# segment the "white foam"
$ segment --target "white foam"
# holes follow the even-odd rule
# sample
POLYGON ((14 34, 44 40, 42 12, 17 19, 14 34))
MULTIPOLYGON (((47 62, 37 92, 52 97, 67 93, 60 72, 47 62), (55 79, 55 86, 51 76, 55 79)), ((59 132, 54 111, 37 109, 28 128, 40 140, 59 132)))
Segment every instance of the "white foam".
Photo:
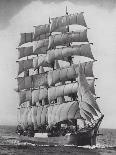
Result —
POLYGON ((35 133, 34 137, 44 138, 48 137, 48 133, 35 133))

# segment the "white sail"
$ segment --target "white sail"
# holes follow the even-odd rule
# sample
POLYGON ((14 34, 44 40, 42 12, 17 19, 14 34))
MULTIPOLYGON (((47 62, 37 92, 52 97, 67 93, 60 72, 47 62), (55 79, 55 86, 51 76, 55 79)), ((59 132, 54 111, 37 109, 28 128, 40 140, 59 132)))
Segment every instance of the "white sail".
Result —
POLYGON ((79 108, 78 103, 77 101, 72 101, 74 102, 70 102, 54 105, 52 105, 48 107, 48 125, 51 126, 59 122, 61 122, 67 120, 75 119, 80 118, 80 112, 79 108))
POLYGON ((17 78, 18 86, 18 90, 21 90, 33 88, 32 77, 33 76, 28 76, 26 77, 19 77, 17 78))
POLYGON ((28 101, 30 101, 31 103, 32 97, 31 90, 27 91, 20 91, 19 94, 19 105, 20 105, 25 102, 28 101))
POLYGON ((33 106, 31 107, 32 115, 32 121, 34 126, 34 130, 37 130, 37 108, 39 107, 35 106, 33 106))
POLYGON ((51 22, 50 31, 52 32, 59 28, 60 27, 69 25, 76 24, 81 25, 86 27, 86 25, 82 11, 81 13, 72 14, 59 17, 53 18, 51 18, 51 22))
POLYGON ((28 126, 33 126, 32 115, 32 111, 31 107, 28 107, 28 115, 27 120, 28 126))
POLYGON ((80 109, 85 110, 88 112, 89 112, 94 116, 98 116, 97 112, 96 111, 91 105, 86 102, 81 102, 80 106, 79 104, 80 108, 80 109))
POLYGON ((56 48, 54 47, 61 45, 59 46, 63 45, 61 46, 65 45, 65 46, 70 43, 75 42, 88 42, 87 34, 87 30, 82 30, 84 31, 74 32, 70 32, 62 34, 52 35, 49 37, 49 42, 48 49, 49 49, 56 48))
POLYGON ((90 116, 88 116, 86 112, 82 109, 80 109, 80 113, 83 118, 89 122, 91 122, 91 120, 92 120, 90 116))
POLYGON ((33 65, 35 69, 39 68, 40 66, 47 67, 51 65, 47 62, 47 58, 46 55, 40 55, 39 57, 35 57, 33 60, 33 65))
MULTIPOLYGON (((79 86, 78 81, 76 82, 67 84, 54 87, 52 87, 48 88, 48 97, 49 101, 55 100, 57 98, 63 96, 67 96, 71 94, 76 93, 78 92, 78 88, 79 86)), ((92 82, 90 82, 89 85, 89 87, 92 93, 94 94, 93 87, 94 87, 94 83, 92 82)), ((87 81, 88 83, 88 80, 87 81)))
POLYGON ((33 46, 33 52, 36 54, 46 54, 46 52, 48 49, 48 47, 49 39, 42 39, 44 40, 34 41, 33 46))
POLYGON ((21 45, 26 43, 34 41, 33 40, 33 32, 29 32, 31 33, 21 33, 21 36, 19 46, 21 46, 21 45))
POLYGON ((18 57, 19 59, 24 57, 34 55, 33 50, 33 46, 28 46, 30 47, 22 47, 18 48, 18 57))
POLYGON ((94 59, 94 58, 91 51, 90 44, 85 44, 81 45, 76 45, 69 47, 58 48, 50 50, 47 51, 47 59, 49 63, 50 63, 55 60, 64 60, 65 57, 74 56, 72 55, 84 56, 89 58, 94 59))
POLYGON ((41 40, 41 39, 44 39, 47 38, 49 35, 50 34, 50 25, 49 24, 45 24, 45 25, 39 25, 39 26, 35 26, 35 29, 34 29, 34 40, 41 40), (42 36, 43 36, 43 37, 42 36), (42 37, 42 38, 41 38, 42 37))
MULTIPOLYGON (((78 65, 74 65, 67 67, 58 69, 53 71, 49 71, 48 74, 48 82, 49 86, 51 86, 59 82, 64 81, 68 81, 77 77, 78 77, 78 75, 79 65, 77 64, 78 65)), ((93 72, 92 70, 93 62, 89 61, 91 62, 88 62, 82 63, 82 68, 83 66, 84 72, 86 77, 93 77, 93 72)))
MULTIPOLYGON (((43 25, 35 26, 34 35, 34 40, 36 41, 44 39, 47 39, 49 37, 50 33, 50 24, 47 24, 43 25)), ((65 26, 61 27, 59 27, 59 28, 54 31, 56 32, 60 32, 64 33, 68 32, 68 28, 65 26)))
POLYGON ((54 69, 59 69, 60 67, 58 60, 55 60, 54 67, 54 69))
POLYGON ((22 60, 18 62, 18 75, 23 72, 29 69, 33 68, 33 59, 30 59, 26 60, 22 60))
POLYGON ((46 124, 47 122, 47 106, 38 106, 37 111, 37 118, 36 116, 37 120, 37 126, 39 127, 46 124))
POLYGON ((21 116, 21 121, 22 119, 21 123, 22 121, 22 126, 24 130, 28 127, 28 115, 30 111, 30 108, 28 107, 24 107, 20 108, 24 110, 22 110, 23 112, 21 116))
POLYGON ((45 72, 43 67, 41 65, 39 68, 39 74, 41 74, 45 72))
POLYGON ((43 74, 39 74, 33 75, 33 88, 39 88, 40 86, 44 86, 48 85, 47 76, 49 75, 46 73, 41 73, 43 74))
POLYGON ((17 80, 18 84, 18 88, 17 91, 24 90, 26 89, 27 90, 31 88, 38 88, 43 85, 44 86, 48 85, 47 78, 48 74, 47 76, 47 73, 42 73, 44 74, 37 74, 25 77, 18 77, 17 80))
POLYGON ((95 94, 96 96, 94 84, 95 82, 95 78, 91 78, 93 79, 87 79, 87 83, 88 83, 90 87, 91 84, 90 90, 94 96, 95 94))
MULTIPOLYGON (((97 104, 95 99, 90 91, 90 89, 84 74, 83 72, 83 68, 82 67, 80 63, 79 72, 78 80, 79 84, 79 89, 78 94, 80 107, 82 107, 84 103, 85 105, 86 103, 86 107, 88 103, 93 109, 94 109, 100 113, 101 113, 99 108, 98 104, 97 104)), ((89 112, 88 110, 88 112, 92 113, 91 108, 89 112)))
POLYGON ((24 114, 26 110, 26 108, 22 107, 20 107, 19 110, 19 116, 18 121, 19 121, 22 128, 25 129, 24 126, 24 122, 23 124, 24 120, 24 114))
POLYGON ((40 100, 44 99, 48 97, 48 92, 47 88, 40 88, 42 89, 34 90, 32 92, 32 104, 33 104, 39 101, 40 100))

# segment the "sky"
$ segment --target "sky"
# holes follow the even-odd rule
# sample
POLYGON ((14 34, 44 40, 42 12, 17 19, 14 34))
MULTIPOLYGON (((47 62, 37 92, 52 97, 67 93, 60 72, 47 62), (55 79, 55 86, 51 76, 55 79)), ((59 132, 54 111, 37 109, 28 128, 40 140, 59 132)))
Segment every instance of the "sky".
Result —
POLYGON ((15 78, 17 75, 17 66, 16 62, 17 58, 17 51, 16 49, 18 45, 20 37, 20 33, 33 31, 33 26, 36 25, 48 23, 48 18, 53 17, 60 16, 65 14, 65 8, 67 4, 68 13, 74 13, 84 11, 84 16, 87 24, 90 29, 88 31, 88 38, 90 42, 93 42, 92 51, 94 56, 98 61, 94 63, 94 67, 93 68, 95 77, 97 77, 96 84, 96 94, 101 98, 97 100, 100 107, 105 116, 101 125, 101 127, 108 128, 116 128, 116 123, 114 124, 116 116, 116 105, 115 101, 116 91, 116 68, 115 70, 116 62, 116 4, 116 0, 72 0, 68 1, 58 0, 41 0, 43 1, 35 0, 0 0, 0 102, 0 124, 8 124, 17 125, 17 117, 18 97, 17 93, 13 90, 17 87, 17 82, 15 78))

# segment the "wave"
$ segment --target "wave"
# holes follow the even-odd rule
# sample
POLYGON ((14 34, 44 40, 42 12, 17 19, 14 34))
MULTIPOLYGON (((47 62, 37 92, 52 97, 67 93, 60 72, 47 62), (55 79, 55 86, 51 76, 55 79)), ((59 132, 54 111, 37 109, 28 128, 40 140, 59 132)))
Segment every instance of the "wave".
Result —
MULTIPOLYGON (((11 138, 9 138, 6 140, 8 144, 12 145, 26 147, 24 146, 37 147, 39 146, 44 147, 58 147, 61 145, 46 145, 42 144, 41 146, 41 144, 37 144, 29 142, 21 142, 18 140, 14 138, 15 139, 11 138)), ((95 149, 112 149, 116 150, 116 146, 108 145, 107 144, 105 145, 98 143, 96 145, 90 146, 88 145, 84 146, 70 145, 62 145, 65 147, 73 147, 84 148, 92 150, 95 149)))

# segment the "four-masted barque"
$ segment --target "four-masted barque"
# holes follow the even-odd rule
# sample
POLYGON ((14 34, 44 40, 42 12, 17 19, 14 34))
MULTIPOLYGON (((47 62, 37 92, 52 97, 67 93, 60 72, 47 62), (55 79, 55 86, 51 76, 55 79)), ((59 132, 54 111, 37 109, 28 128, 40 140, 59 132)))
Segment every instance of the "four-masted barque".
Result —
POLYGON ((98 105, 96 101, 97 98, 95 93, 94 84, 96 78, 94 77, 92 67, 95 60, 92 53, 91 48, 91 43, 89 43, 87 36, 87 26, 84 17, 83 12, 80 13, 70 14, 66 10, 66 15, 54 18, 49 19, 49 23, 44 25, 34 26, 34 32, 26 33, 21 33, 21 37, 18 49, 18 78, 17 76, 18 86, 17 91, 19 95, 18 120, 17 132, 24 137, 28 137, 34 141, 35 140, 42 144, 58 144, 63 145, 67 144, 84 145, 95 145, 98 132, 99 126, 103 118, 103 114, 102 114, 98 105), (28 46, 29 41, 32 44, 28 46), (74 27, 77 30, 73 30, 74 27), (36 138, 34 137, 39 136, 36 138))

